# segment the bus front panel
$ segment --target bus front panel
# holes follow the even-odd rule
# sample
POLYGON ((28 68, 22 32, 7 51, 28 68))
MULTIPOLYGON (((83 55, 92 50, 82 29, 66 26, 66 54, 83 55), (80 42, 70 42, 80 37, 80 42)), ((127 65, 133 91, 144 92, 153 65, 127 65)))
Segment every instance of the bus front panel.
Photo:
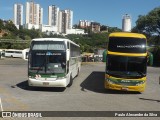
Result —
POLYGON ((34 40, 31 45, 31 49, 29 55, 29 59, 28 63, 29 63, 28 69, 29 85, 32 86, 51 87, 66 87, 67 83, 66 62, 66 47, 64 42, 62 41, 41 41, 35 42, 34 40))
POLYGON ((106 68, 105 83, 105 88, 113 89, 118 90, 136 91, 140 91, 140 92, 144 91, 146 80, 146 71, 147 67, 146 65, 147 61, 147 57, 145 56, 138 57, 132 56, 126 56, 112 55, 108 55, 107 58, 106 68))

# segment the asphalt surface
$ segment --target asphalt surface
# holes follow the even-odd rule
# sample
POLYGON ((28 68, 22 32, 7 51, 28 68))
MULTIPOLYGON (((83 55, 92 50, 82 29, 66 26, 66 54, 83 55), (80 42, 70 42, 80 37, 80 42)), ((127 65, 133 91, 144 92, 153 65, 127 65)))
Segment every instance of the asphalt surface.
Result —
MULTIPOLYGON (((131 92, 113 91, 104 89, 104 77, 105 63, 88 63, 82 64, 82 67, 79 76, 75 78, 71 87, 65 89, 61 88, 36 88, 28 87, 27 78, 27 62, 21 59, 15 58, 6 58, 0 61, 0 91, 1 107, 1 111, 61 111, 83 111, 81 112, 87 111, 94 111, 92 114, 99 114, 94 112, 97 111, 160 111, 160 87, 159 83, 160 69, 159 67, 147 67, 147 84, 145 92, 141 93, 135 92, 131 92)), ((128 117, 95 117, 96 115, 88 117, 84 117, 82 118, 80 114, 79 117, 60 117, 60 116, 49 118, 44 119, 54 119, 60 120, 69 119, 77 119, 75 120, 84 119, 91 120, 95 119, 110 120, 119 120, 124 119, 128 120, 128 117)), ((132 117, 129 119, 144 119, 146 120, 153 119, 153 117, 132 117)), ((159 119, 158 117, 154 117, 154 119, 159 119)), ((77 114, 76 112, 72 114, 77 114)), ((21 118, 15 118, 17 119, 21 119, 21 118)), ((14 118, 10 118, 11 119, 16 119, 14 118)), ((88 112, 88 116, 90 113, 88 112)), ((38 118, 43 119, 45 118, 38 118)))

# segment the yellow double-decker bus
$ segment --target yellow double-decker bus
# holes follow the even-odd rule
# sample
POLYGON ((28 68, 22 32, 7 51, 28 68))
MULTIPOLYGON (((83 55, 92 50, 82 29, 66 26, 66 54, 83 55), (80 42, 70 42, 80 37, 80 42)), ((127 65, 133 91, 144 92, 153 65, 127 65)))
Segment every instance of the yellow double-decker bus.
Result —
POLYGON ((106 89, 110 89, 128 91, 134 91, 143 92, 145 89, 146 82, 147 62, 147 51, 146 46, 147 42, 146 38, 143 34, 124 32, 118 32, 114 33, 111 33, 109 36, 109 40, 107 52, 106 66, 105 75, 105 83, 104 81, 105 87, 106 89))

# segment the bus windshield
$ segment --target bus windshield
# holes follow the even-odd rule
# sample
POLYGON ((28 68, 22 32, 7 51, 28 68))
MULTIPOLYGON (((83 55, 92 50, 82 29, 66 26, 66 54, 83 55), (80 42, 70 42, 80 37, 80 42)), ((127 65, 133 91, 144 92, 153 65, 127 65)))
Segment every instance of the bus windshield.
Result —
POLYGON ((116 52, 131 53, 146 53, 146 39, 142 38, 138 38, 126 37, 110 37, 109 40, 108 51, 116 52))
POLYGON ((146 59, 147 61, 146 57, 134 57, 122 56, 108 55, 108 59, 107 63, 108 63, 106 67, 107 67, 106 69, 106 73, 110 75, 113 75, 117 77, 124 78, 138 78, 145 77, 146 75, 146 59))
POLYGON ((66 50, 65 52, 66 47, 64 41, 33 41, 31 45, 31 51, 30 62, 29 70, 30 72, 39 73, 50 74, 65 73, 66 69, 66 50))
POLYGON ((32 51, 32 54, 30 64, 30 72, 43 73, 53 74, 60 73, 65 73, 66 69, 66 53, 64 52, 47 51, 32 51))

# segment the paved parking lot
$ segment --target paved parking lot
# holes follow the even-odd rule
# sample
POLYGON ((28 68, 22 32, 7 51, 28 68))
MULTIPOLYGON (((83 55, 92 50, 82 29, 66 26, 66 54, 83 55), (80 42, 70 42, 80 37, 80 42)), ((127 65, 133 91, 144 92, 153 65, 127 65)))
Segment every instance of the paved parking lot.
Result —
MULTIPOLYGON (((160 111, 160 87, 159 83, 160 69, 159 67, 148 67, 147 84, 145 92, 141 93, 126 92, 116 91, 111 91, 105 90, 103 85, 104 77, 105 63, 83 64, 79 76, 74 79, 73 85, 69 88, 64 89, 60 88, 31 88, 27 86, 27 62, 21 59, 15 58, 8 58, 6 59, 0 60, 0 96, 2 103, 3 111, 160 111)), ((107 118, 110 119, 117 119, 115 118, 107 118)), ((62 117, 57 119, 63 119, 62 117)), ((86 119, 91 119, 90 117, 86 119)))

